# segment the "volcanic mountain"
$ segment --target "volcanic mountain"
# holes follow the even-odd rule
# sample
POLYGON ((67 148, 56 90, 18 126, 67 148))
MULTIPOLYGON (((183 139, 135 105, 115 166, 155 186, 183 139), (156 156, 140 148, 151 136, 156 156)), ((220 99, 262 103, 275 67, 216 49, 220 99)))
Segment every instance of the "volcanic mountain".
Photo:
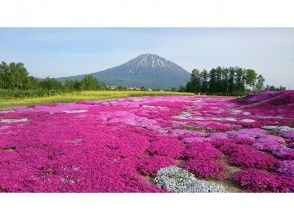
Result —
MULTIPOLYGON (((143 87, 155 89, 169 89, 173 87, 185 86, 190 77, 190 73, 178 65, 166 59, 154 54, 143 54, 121 65, 101 71, 93 73, 90 73, 94 76, 101 82, 107 85, 120 86, 139 87, 143 87)), ((80 75, 68 77, 60 78, 60 80, 73 79, 81 79, 85 75, 80 75)))

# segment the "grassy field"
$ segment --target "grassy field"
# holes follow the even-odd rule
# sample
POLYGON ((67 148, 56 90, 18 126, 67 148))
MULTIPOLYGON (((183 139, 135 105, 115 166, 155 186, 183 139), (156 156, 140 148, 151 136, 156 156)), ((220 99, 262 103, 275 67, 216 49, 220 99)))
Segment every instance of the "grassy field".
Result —
POLYGON ((169 92, 153 91, 84 91, 80 92, 75 92, 63 94, 54 95, 45 97, 35 97, 13 98, 0 98, 0 106, 1 108, 17 106, 28 106, 36 104, 57 103, 74 102, 82 100, 92 100, 107 99, 123 97, 149 96, 158 96, 173 95, 177 96, 186 95, 195 95, 191 93, 169 92))

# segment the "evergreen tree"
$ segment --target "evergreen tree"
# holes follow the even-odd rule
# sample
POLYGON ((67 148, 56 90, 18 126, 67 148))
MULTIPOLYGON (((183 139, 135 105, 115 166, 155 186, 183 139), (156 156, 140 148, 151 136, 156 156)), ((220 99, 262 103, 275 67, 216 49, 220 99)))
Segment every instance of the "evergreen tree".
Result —
POLYGON ((227 70, 229 71, 228 84, 228 93, 232 94, 235 89, 235 69, 232 67, 231 67, 227 70))
POLYGON ((202 93, 206 93, 208 90, 208 80, 209 76, 208 72, 204 69, 200 74, 202 82, 201 85, 201 91, 202 93))
POLYGON ((187 91, 197 93, 201 92, 201 83, 200 74, 199 70, 195 69, 194 68, 191 75, 191 79, 187 84, 187 91))
POLYGON ((216 92, 217 91, 216 84, 216 71, 213 67, 213 70, 212 68, 209 74, 209 78, 210 78, 208 85, 209 83, 209 92, 212 93, 216 92))

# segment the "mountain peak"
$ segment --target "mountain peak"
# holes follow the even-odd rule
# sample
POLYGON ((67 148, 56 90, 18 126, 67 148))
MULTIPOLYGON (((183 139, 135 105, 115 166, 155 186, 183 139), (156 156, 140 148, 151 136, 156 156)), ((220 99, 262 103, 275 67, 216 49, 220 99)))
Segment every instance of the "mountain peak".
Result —
POLYGON ((148 88, 161 89, 165 89, 180 86, 184 86, 190 78, 190 73, 188 72, 178 65, 158 55, 154 54, 145 53, 140 55, 129 61, 125 63, 115 67, 107 69, 103 71, 92 73, 98 80, 108 85, 123 86, 130 86, 139 87, 143 86, 148 88))
POLYGON ((175 68, 177 69, 182 68, 177 65, 174 63, 166 59, 155 54, 151 54, 145 53, 147 54, 142 54, 124 64, 125 65, 129 66, 130 71, 133 72, 137 72, 142 70, 143 67, 144 69, 148 68, 149 72, 152 73, 159 72, 163 70, 173 69, 175 68))

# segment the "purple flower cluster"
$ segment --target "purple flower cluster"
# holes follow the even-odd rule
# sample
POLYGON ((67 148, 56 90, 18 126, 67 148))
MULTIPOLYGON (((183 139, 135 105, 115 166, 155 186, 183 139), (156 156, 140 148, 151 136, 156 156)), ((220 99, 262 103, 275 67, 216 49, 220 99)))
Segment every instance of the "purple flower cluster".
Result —
POLYGON ((293 160, 287 161, 289 160, 279 161, 279 166, 277 170, 279 173, 285 176, 294 177, 294 162, 293 160))

